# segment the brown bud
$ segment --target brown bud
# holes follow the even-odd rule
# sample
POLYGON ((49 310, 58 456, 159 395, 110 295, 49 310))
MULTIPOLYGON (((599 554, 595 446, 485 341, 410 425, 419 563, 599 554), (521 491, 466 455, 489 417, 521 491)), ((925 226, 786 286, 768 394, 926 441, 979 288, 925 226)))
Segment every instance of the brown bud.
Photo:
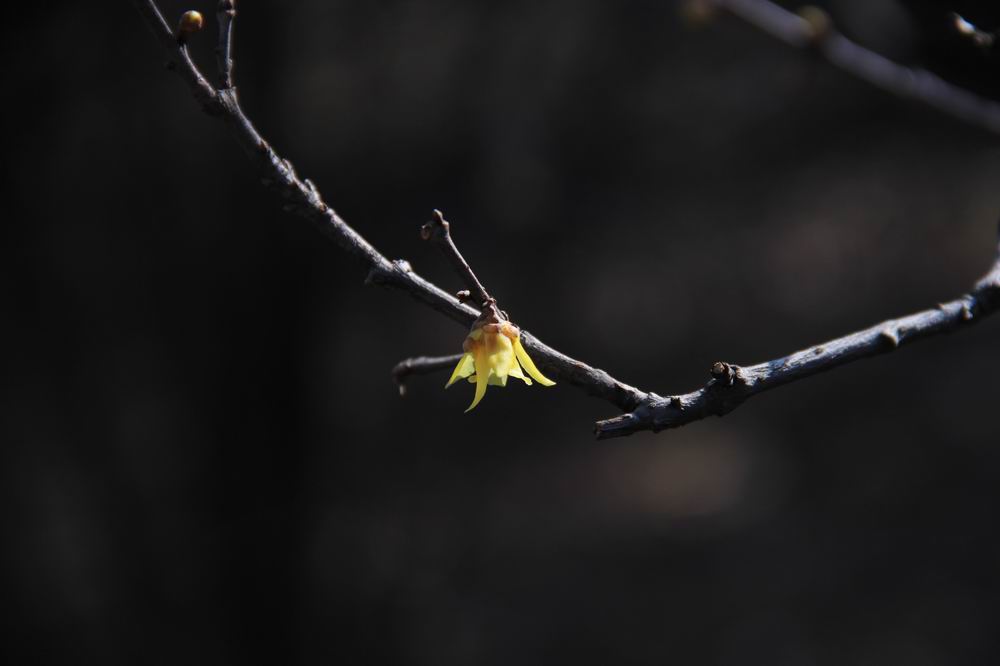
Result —
POLYGON ((204 26, 204 20, 202 15, 198 11, 190 10, 183 13, 178 23, 177 32, 177 38, 182 43, 186 42, 189 37, 195 33, 199 32, 204 26))

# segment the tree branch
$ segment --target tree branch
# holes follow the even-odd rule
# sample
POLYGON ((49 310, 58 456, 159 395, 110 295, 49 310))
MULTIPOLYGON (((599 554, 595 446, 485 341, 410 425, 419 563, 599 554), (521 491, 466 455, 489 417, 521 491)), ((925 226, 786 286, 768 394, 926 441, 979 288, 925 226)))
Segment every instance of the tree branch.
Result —
POLYGON ((235 0, 220 0, 217 11, 217 18, 219 22, 219 43, 216 50, 221 89, 230 89, 234 87, 233 78, 233 72, 234 64, 232 56, 232 48, 233 26, 236 15, 235 0))
POLYGON ((421 227, 421 237, 438 245, 464 282, 481 307, 493 300, 479 280, 472 269, 456 246, 450 234, 450 224, 445 220, 441 211, 435 209, 433 219, 421 227))
MULTIPOLYGON (((713 368, 713 379, 704 387, 691 393, 665 398, 632 387, 591 366, 552 349, 522 329, 521 342, 548 375, 612 403, 628 414, 596 424, 598 438, 622 436, 643 430, 657 431, 683 425, 709 416, 726 414, 753 395, 864 357, 890 351, 910 342, 975 323, 1000 307, 1000 255, 997 262, 969 294, 938 308, 884 323, 781 359, 744 368, 719 362, 713 368)), ((480 313, 416 274, 406 260, 388 260, 326 204, 312 182, 299 177, 291 163, 278 155, 241 110, 235 87, 212 88, 163 19, 154 0, 132 0, 168 54, 168 66, 182 77, 204 110, 227 124, 244 150, 262 172, 264 185, 280 194, 284 210, 305 218, 368 269, 366 282, 400 290, 467 328, 480 313)), ((396 366, 393 373, 400 385, 405 376, 430 372, 458 362, 458 356, 412 359, 396 366)), ((490 298, 451 242, 445 244, 446 253, 479 296, 490 298)), ((431 230, 451 241, 443 217, 438 216, 440 228, 431 230)), ((724 0, 731 5, 771 5, 750 0, 724 0)), ((223 86, 227 83, 228 68, 223 69, 223 86)))
MULTIPOLYGON (((295 213, 308 220, 346 252, 361 262, 368 270, 367 283, 398 289, 467 328, 475 321, 480 313, 415 273, 404 260, 391 261, 379 252, 324 202, 316 187, 307 179, 301 179, 290 162, 279 156, 257 130, 241 109, 235 88, 214 91, 188 55, 186 48, 178 44, 159 11, 154 0, 132 0, 167 52, 176 70, 188 84, 196 98, 210 115, 220 117, 229 127, 244 150, 262 172, 264 185, 277 192, 284 201, 283 210, 295 213)), ((542 369, 558 380, 581 389, 587 394, 604 399, 624 410, 634 409, 647 398, 647 394, 612 377, 607 373, 552 349, 522 329, 522 343, 542 369)))
POLYGON ((722 416, 735 409, 750 397, 779 386, 810 377, 842 365, 875 355, 891 352, 912 342, 972 325, 1000 309, 1000 242, 998 242, 996 261, 988 272, 974 287, 972 291, 951 302, 939 304, 936 308, 880 323, 867 329, 796 352, 786 357, 747 367, 718 362, 711 368, 712 379, 702 388, 686 394, 663 398, 652 397, 631 413, 597 423, 595 432, 599 440, 628 435, 644 430, 658 431, 682 426, 712 415, 722 416))
POLYGON ((918 101, 970 124, 978 126, 993 133, 1000 134, 1000 102, 984 98, 944 80, 927 70, 900 65, 850 40, 837 32, 818 9, 805 16, 789 11, 768 0, 701 0, 727 11, 768 34, 794 47, 801 48, 812 47, 833 65, 854 76, 900 97, 918 101))
POLYGON ((442 357, 428 357, 424 356, 407 359, 397 364, 392 371, 393 380, 399 389, 400 396, 404 396, 407 391, 405 382, 409 376, 430 374, 442 370, 453 368, 462 358, 463 353, 442 357))

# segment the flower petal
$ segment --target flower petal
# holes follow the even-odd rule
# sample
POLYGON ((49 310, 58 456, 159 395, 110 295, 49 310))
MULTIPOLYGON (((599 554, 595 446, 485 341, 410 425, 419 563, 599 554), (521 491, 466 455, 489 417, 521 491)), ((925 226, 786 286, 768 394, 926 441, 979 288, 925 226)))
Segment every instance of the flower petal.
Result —
POLYGON ((520 338, 514 340, 513 346, 517 359, 530 376, 543 386, 550 386, 555 385, 555 382, 547 378, 539 371, 521 343, 520 338))
POLYGON ((521 380, 530 386, 532 384, 532 380, 525 376, 522 371, 520 366, 515 357, 515 359, 508 373, 509 376, 514 377, 521 380))
POLYGON ((476 355, 475 361, 476 377, 476 389, 474 399, 470 406, 464 411, 468 412, 475 408, 485 395, 487 385, 490 374, 490 370, 487 359, 487 355, 481 352, 476 355))
POLYGON ((469 376, 475 372, 475 366, 472 354, 466 352, 458 363, 445 387, 446 389, 460 379, 469 376))

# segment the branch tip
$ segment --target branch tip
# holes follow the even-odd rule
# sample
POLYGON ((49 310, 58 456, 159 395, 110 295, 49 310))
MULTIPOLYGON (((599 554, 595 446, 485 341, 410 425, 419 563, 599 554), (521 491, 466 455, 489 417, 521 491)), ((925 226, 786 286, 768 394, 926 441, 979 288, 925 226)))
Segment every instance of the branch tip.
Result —
POLYGON ((439 209, 433 209, 432 214, 432 219, 423 225, 420 232, 421 238, 425 241, 434 241, 440 248, 468 288, 470 295, 475 297, 476 301, 483 307, 494 301, 476 275, 455 244, 450 232, 450 224, 439 209))

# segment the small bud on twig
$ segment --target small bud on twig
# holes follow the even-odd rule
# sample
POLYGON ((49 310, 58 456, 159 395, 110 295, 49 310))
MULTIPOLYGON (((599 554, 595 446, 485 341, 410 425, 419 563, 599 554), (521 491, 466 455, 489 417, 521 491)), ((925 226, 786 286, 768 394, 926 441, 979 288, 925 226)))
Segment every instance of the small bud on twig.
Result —
POLYGON ((818 45, 824 41, 833 31, 833 23, 831 17, 825 10, 813 5, 806 5, 797 10, 798 16, 804 20, 807 25, 808 35, 809 42, 813 45, 818 45))
POLYGON ((471 299, 471 292, 468 290, 461 290, 456 293, 456 297, 459 301, 463 303, 471 299))
POLYGON ((189 37, 195 33, 199 32, 204 26, 204 20, 202 15, 198 11, 188 10, 182 15, 178 23, 177 32, 177 39, 182 44, 186 43, 189 37))

